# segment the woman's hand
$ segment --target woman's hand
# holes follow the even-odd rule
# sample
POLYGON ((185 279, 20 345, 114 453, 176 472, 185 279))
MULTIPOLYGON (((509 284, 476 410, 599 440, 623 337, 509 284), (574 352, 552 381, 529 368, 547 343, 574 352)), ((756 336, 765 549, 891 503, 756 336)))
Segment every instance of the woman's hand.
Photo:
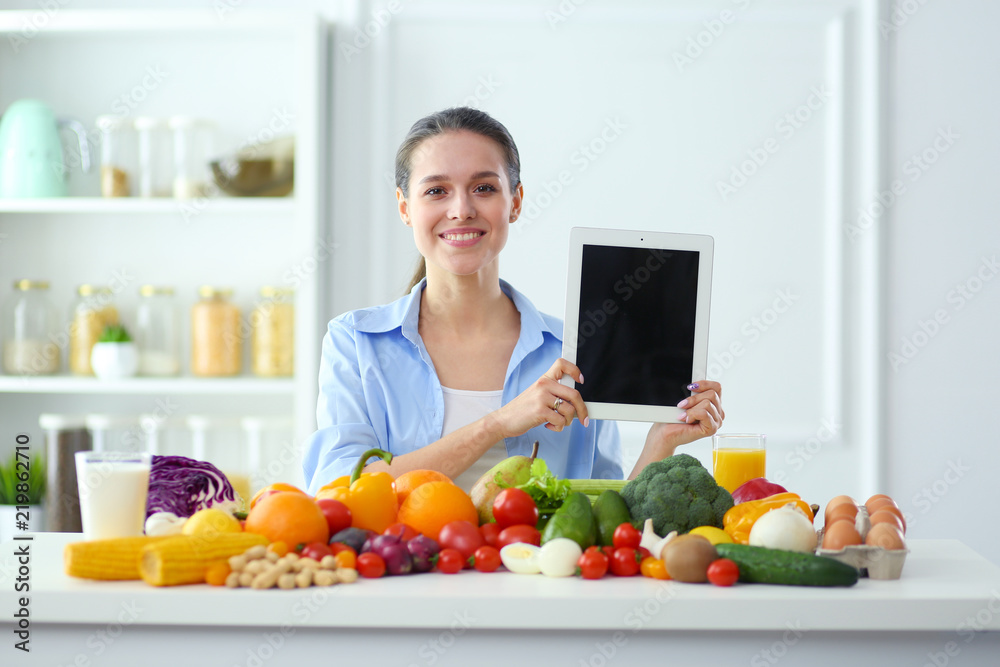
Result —
MULTIPOLYGON (((724 420, 725 413, 721 405, 721 385, 717 382, 701 380, 689 386, 694 393, 679 403, 678 407, 684 409, 684 423, 656 423, 650 429, 636 469, 641 469, 639 463, 645 464, 655 460, 661 460, 672 455, 677 447, 716 433, 724 420)), ((638 472, 634 470, 633 477, 638 472)))
POLYGON ((569 375, 582 385, 583 377, 578 367, 564 359, 559 358, 545 374, 512 401, 490 415, 503 438, 521 435, 532 428, 543 424, 552 431, 561 432, 576 416, 586 427, 589 423, 586 407, 578 391, 558 382, 565 375, 569 375))

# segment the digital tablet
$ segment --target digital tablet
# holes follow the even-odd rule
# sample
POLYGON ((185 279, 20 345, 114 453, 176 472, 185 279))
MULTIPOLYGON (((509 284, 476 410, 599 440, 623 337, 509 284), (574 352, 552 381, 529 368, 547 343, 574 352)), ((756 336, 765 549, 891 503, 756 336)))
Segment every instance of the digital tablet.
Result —
POLYGON ((572 228, 570 238, 569 273, 564 324, 563 357, 579 366, 585 382, 578 386, 572 378, 564 377, 561 382, 579 390, 592 418, 652 422, 678 422, 681 411, 675 405, 692 393, 686 388, 692 381, 706 377, 711 284, 714 241, 711 236, 592 228, 572 228))

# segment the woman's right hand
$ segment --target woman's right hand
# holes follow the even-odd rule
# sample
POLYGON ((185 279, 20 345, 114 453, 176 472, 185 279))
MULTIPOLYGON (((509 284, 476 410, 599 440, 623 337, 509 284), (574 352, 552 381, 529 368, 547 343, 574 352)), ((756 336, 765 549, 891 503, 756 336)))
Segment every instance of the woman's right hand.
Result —
POLYGON ((569 375, 582 385, 584 379, 578 367, 561 357, 532 385, 513 400, 492 414, 504 438, 518 436, 541 424, 552 431, 561 432, 576 416, 585 427, 590 425, 586 406, 577 390, 563 385, 558 381, 565 375, 569 375))

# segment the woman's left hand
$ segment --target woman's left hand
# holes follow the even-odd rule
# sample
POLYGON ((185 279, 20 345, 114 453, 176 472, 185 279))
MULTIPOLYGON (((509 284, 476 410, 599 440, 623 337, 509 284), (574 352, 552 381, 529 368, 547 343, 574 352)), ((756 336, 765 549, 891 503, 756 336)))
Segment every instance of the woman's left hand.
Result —
POLYGON ((673 455, 675 447, 715 434, 721 426, 725 416, 721 403, 721 384, 713 381, 700 380, 692 384, 694 394, 677 405, 684 410, 684 423, 657 423, 652 426, 646 440, 645 448, 651 456, 657 460, 673 455))

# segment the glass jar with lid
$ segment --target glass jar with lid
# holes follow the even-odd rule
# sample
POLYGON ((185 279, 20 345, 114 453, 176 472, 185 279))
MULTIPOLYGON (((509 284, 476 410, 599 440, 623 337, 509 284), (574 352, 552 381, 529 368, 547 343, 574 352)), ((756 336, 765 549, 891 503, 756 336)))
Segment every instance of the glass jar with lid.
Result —
POLYGON ((174 300, 174 288, 168 287, 145 285, 140 288, 140 301, 136 313, 136 333, 135 338, 139 353, 138 374, 148 376, 171 376, 179 374, 180 364, 178 315, 174 300))
POLYGON ((255 306, 250 318, 252 330, 252 367, 255 375, 266 377, 293 376, 294 370, 294 290, 272 287, 263 287, 260 291, 261 298, 255 306))
POLYGON ((203 197, 209 195, 209 185, 211 181, 210 163, 215 151, 214 142, 215 126, 210 120, 189 116, 174 116, 169 119, 169 126, 173 134, 174 162, 173 197, 184 199, 203 197))
POLYGON ((54 374, 60 369, 60 349, 55 343, 57 331, 57 317, 55 309, 48 297, 49 282, 22 279, 14 282, 14 291, 7 301, 3 310, 3 371, 10 374, 54 374))
POLYGON ((72 373, 78 375, 94 375, 90 359, 93 346, 99 339, 106 326, 119 324, 119 314, 113 300, 113 293, 110 288, 85 284, 78 287, 76 299, 72 308, 69 335, 69 368, 72 373))
POLYGON ((133 124, 122 117, 111 115, 97 116, 96 125, 100 133, 100 187, 102 197, 125 197, 130 195, 135 173, 135 140, 133 124))
POLYGON ((242 334, 239 308, 231 302, 232 289, 203 286, 199 290, 200 299, 191 309, 191 371, 193 375, 205 377, 230 376, 239 374, 242 369, 242 334))
POLYGON ((172 193, 173 167, 173 153, 169 126, 165 119, 148 117, 138 117, 134 119, 138 147, 137 194, 141 197, 170 197, 172 193))

